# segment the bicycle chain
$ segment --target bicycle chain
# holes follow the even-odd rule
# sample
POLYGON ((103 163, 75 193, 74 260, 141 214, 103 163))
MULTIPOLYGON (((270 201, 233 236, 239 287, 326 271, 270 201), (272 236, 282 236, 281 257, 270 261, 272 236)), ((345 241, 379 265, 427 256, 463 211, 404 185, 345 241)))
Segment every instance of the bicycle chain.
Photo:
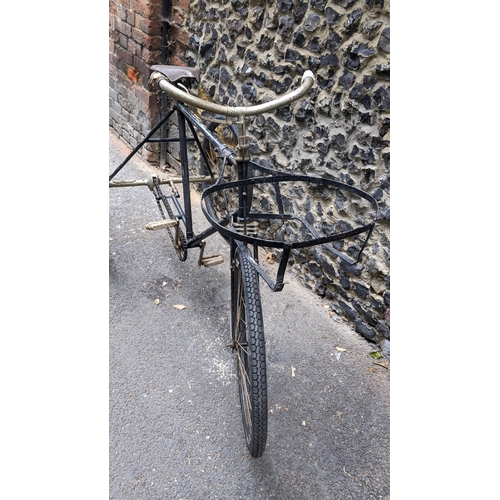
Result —
MULTIPOLYGON (((160 201, 162 201, 166 209, 170 219, 174 220, 175 218, 174 214, 166 196, 162 193, 157 176, 153 177, 154 190, 153 190, 160 213, 162 218, 166 220, 166 217, 162 208, 160 201)), ((166 228, 172 243, 180 260, 184 262, 187 258, 187 240, 180 226, 178 225, 177 229, 180 242, 176 242, 173 234, 171 228, 166 228)))

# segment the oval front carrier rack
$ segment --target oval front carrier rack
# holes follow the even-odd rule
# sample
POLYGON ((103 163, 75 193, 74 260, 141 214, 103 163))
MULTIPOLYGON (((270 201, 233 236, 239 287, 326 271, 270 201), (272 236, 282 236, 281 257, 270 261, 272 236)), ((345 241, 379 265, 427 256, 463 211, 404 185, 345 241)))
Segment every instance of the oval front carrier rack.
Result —
POLYGON ((204 190, 201 197, 203 213, 211 224, 225 237, 234 240, 250 262, 273 291, 281 291, 284 285, 284 274, 292 250, 321 245, 332 255, 340 258, 350 264, 355 264, 359 261, 379 215, 378 204, 372 196, 357 188, 335 180, 312 176, 280 172, 249 161, 248 170, 253 176, 242 180, 215 184, 204 190), (258 263, 257 250, 258 246, 283 250, 275 282, 270 278, 258 263), (254 246, 254 257, 247 246, 240 243, 254 246))

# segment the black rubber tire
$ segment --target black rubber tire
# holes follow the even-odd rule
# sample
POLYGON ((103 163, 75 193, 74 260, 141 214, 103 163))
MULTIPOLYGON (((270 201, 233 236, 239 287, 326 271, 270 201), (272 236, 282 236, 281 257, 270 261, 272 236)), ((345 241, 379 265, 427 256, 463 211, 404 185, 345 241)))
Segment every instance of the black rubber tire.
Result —
POLYGON ((244 258, 237 248, 234 261, 232 296, 232 324, 233 346, 236 357, 243 424, 247 446, 252 457, 259 458, 263 453, 267 442, 268 410, 266 361, 265 342, 262 309, 260 295, 258 274, 254 267, 244 258))

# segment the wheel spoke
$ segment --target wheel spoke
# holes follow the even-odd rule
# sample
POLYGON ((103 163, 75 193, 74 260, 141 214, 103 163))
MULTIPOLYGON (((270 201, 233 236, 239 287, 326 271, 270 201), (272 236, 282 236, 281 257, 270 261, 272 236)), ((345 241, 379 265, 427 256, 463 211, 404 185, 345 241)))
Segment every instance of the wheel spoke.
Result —
POLYGON ((238 355, 238 363, 241 380, 245 382, 241 384, 241 386, 244 404, 245 418, 247 424, 250 431, 250 433, 252 428, 251 409, 252 408, 251 401, 250 393, 249 391, 250 381, 241 356, 238 355))

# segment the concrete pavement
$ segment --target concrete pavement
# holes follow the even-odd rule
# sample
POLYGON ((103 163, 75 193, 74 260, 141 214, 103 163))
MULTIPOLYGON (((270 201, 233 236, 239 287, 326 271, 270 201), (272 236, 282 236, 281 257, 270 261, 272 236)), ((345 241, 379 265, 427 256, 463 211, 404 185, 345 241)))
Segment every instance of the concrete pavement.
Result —
MULTIPOLYGON (((165 232, 145 230, 146 223, 159 219, 154 199, 147 187, 110 189, 110 290, 110 499, 319 499, 389 499, 389 370, 375 363, 369 354, 375 348, 344 323, 333 320, 319 298, 305 288, 288 272, 285 290, 275 294, 261 281, 268 366, 269 404, 269 429, 267 449, 261 459, 252 459, 246 449, 242 427, 235 364, 231 350, 226 347, 230 337, 229 263, 209 268, 198 267, 198 250, 191 250, 186 262, 179 261, 165 232)), ((143 178, 154 169, 136 157, 115 179, 143 178)), ((110 172, 127 156, 129 149, 110 132, 110 172)), ((207 252, 228 255, 228 244, 216 234, 207 241, 207 252)), ((208 226, 200 210, 196 212, 196 228, 208 226)))

